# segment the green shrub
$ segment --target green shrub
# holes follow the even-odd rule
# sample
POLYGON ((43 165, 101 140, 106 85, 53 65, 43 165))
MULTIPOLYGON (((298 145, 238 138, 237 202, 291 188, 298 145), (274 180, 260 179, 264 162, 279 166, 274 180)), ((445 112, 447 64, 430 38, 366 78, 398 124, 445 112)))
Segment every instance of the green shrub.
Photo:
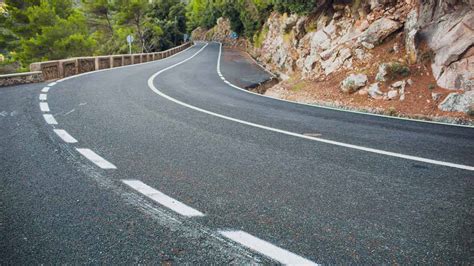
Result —
POLYGON ((257 48, 261 48, 262 45, 265 38, 269 31, 269 29, 267 25, 262 29, 262 30, 255 35, 254 36, 253 41, 254 39, 254 46, 257 48))
POLYGON ((395 107, 391 106, 393 107, 389 107, 387 111, 387 115, 394 116, 398 115, 397 114, 397 111, 395 107))
POLYGON ((402 77, 406 77, 410 75, 410 69, 407 65, 396 62, 394 62, 387 65, 387 72, 388 76, 392 79, 396 79, 402 77))

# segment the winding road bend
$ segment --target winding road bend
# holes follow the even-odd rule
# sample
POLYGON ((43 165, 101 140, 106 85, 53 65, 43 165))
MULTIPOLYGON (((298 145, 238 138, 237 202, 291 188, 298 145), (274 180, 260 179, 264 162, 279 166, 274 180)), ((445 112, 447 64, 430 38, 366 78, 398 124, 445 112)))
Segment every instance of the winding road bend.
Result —
POLYGON ((474 128, 413 121, 327 109, 277 100, 243 91, 232 83, 236 80, 244 80, 257 71, 245 59, 235 63, 223 59, 225 51, 218 43, 197 43, 188 49, 167 59, 81 75, 50 83, 15 86, 0 89, 1 159, 0 200, 0 264, 79 263, 139 263, 244 264, 248 263, 317 264, 414 264, 471 264, 474 260, 473 244, 474 200, 474 128))

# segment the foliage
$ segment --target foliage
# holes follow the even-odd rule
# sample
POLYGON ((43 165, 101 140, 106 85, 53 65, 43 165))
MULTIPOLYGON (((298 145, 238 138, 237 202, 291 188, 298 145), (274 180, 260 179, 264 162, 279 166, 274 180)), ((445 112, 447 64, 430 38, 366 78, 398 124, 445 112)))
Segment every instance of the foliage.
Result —
POLYGON ((401 77, 406 77, 410 75, 410 68, 406 65, 401 63, 395 62, 394 62, 387 65, 387 69, 386 70, 388 75, 392 80, 401 77))
POLYGON ((73 8, 73 2, 69 0, 56 0, 22 1, 6 0, 6 10, 8 15, 2 23, 9 35, 2 34, 1 41, 9 37, 9 42, 6 46, 10 55, 15 60, 20 61, 23 69, 31 62, 43 60, 64 58, 70 56, 78 56, 92 54, 95 44, 94 38, 90 37, 86 23, 86 19, 81 11, 73 8))
POLYGON ((24 69, 30 62, 80 56, 123 53, 128 53, 128 45, 125 40, 127 35, 133 35, 135 40, 132 45, 132 52, 152 52, 170 48, 183 42, 183 35, 198 27, 209 28, 213 27, 220 16, 229 18, 232 30, 254 41, 258 47, 269 30, 262 27, 265 21, 273 10, 281 12, 306 14, 311 12, 321 3, 328 0, 308 1, 295 0, 291 1, 281 0, 123 0, 7 0, 0 4, 0 54, 4 54, 7 62, 19 61, 24 69))
POLYGON ((307 14, 311 12, 312 12, 315 6, 317 1, 297 0, 287 1, 289 0, 275 0, 273 1, 274 5, 274 9, 279 12, 282 13, 288 13, 307 14))
POLYGON ((253 39, 254 45, 257 48, 261 48, 262 45, 265 38, 269 31, 269 27, 267 26, 265 26, 259 33, 255 35, 253 39))

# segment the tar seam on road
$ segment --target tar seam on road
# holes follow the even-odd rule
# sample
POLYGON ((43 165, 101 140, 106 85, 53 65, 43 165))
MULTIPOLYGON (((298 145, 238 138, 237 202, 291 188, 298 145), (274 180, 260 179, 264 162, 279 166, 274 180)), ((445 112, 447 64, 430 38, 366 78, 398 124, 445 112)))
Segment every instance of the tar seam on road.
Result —
POLYGON ((275 132, 287 135, 305 139, 338 146, 354 149, 362 151, 394 157, 426 163, 472 171, 474 171, 474 167, 472 166, 465 165, 441 161, 408 155, 371 148, 339 142, 310 136, 270 127, 234 118, 223 115, 206 110, 180 101, 167 95, 160 91, 154 86, 153 81, 157 76, 166 71, 190 60, 201 52, 209 44, 207 44, 190 57, 178 63, 164 69, 152 75, 148 80, 148 85, 151 90, 162 97, 185 107, 216 117, 250 126, 275 132))
POLYGON ((179 201, 174 199, 159 191, 153 188, 138 180, 122 180, 122 182, 138 192, 142 194, 156 202, 172 210, 181 215, 189 217, 201 216, 205 216, 203 213, 190 207, 179 201))
POLYGON ((103 169, 116 169, 116 166, 106 160, 97 154, 93 151, 89 149, 85 148, 76 148, 77 151, 89 160, 98 166, 103 169))
POLYGON ((251 249, 267 256, 285 265, 318 265, 318 264, 286 250, 276 246, 270 243, 251 235, 243 231, 219 231, 222 235, 242 245, 251 249))
MULTIPOLYGON (((250 94, 259 96, 274 100, 300 105, 307 106, 315 108, 320 108, 325 109, 342 112, 352 113, 371 116, 381 117, 390 119, 394 119, 412 122, 418 122, 451 126, 461 127, 474 128, 474 125, 468 125, 456 124, 441 122, 424 120, 408 118, 392 116, 387 116, 387 115, 364 112, 358 111, 348 110, 315 104, 311 104, 282 99, 269 96, 257 93, 244 89, 233 84, 229 82, 225 82, 232 87, 250 94)), ((222 80, 226 81, 226 80, 221 73, 220 68, 220 62, 222 45, 223 44, 219 43, 220 45, 218 59, 217 71, 222 80)), ((257 62, 257 64, 264 70, 268 72, 266 69, 257 62)), ((251 58, 255 61, 256 63, 255 59, 251 58)))
POLYGON ((69 143, 77 143, 78 141, 73 137, 65 130, 61 129, 54 129, 54 131, 64 142, 69 143))

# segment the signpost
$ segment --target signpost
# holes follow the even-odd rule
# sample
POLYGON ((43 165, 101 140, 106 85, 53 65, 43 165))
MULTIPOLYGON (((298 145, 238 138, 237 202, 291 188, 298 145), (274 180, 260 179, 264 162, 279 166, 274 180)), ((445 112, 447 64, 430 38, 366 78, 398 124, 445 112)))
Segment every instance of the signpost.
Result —
POLYGON ((183 41, 186 42, 187 41, 189 37, 188 34, 184 34, 183 37, 183 41))
POLYGON ((134 40, 134 39, 132 35, 128 35, 127 38, 126 37, 129 47, 129 54, 131 54, 131 44, 134 40))

